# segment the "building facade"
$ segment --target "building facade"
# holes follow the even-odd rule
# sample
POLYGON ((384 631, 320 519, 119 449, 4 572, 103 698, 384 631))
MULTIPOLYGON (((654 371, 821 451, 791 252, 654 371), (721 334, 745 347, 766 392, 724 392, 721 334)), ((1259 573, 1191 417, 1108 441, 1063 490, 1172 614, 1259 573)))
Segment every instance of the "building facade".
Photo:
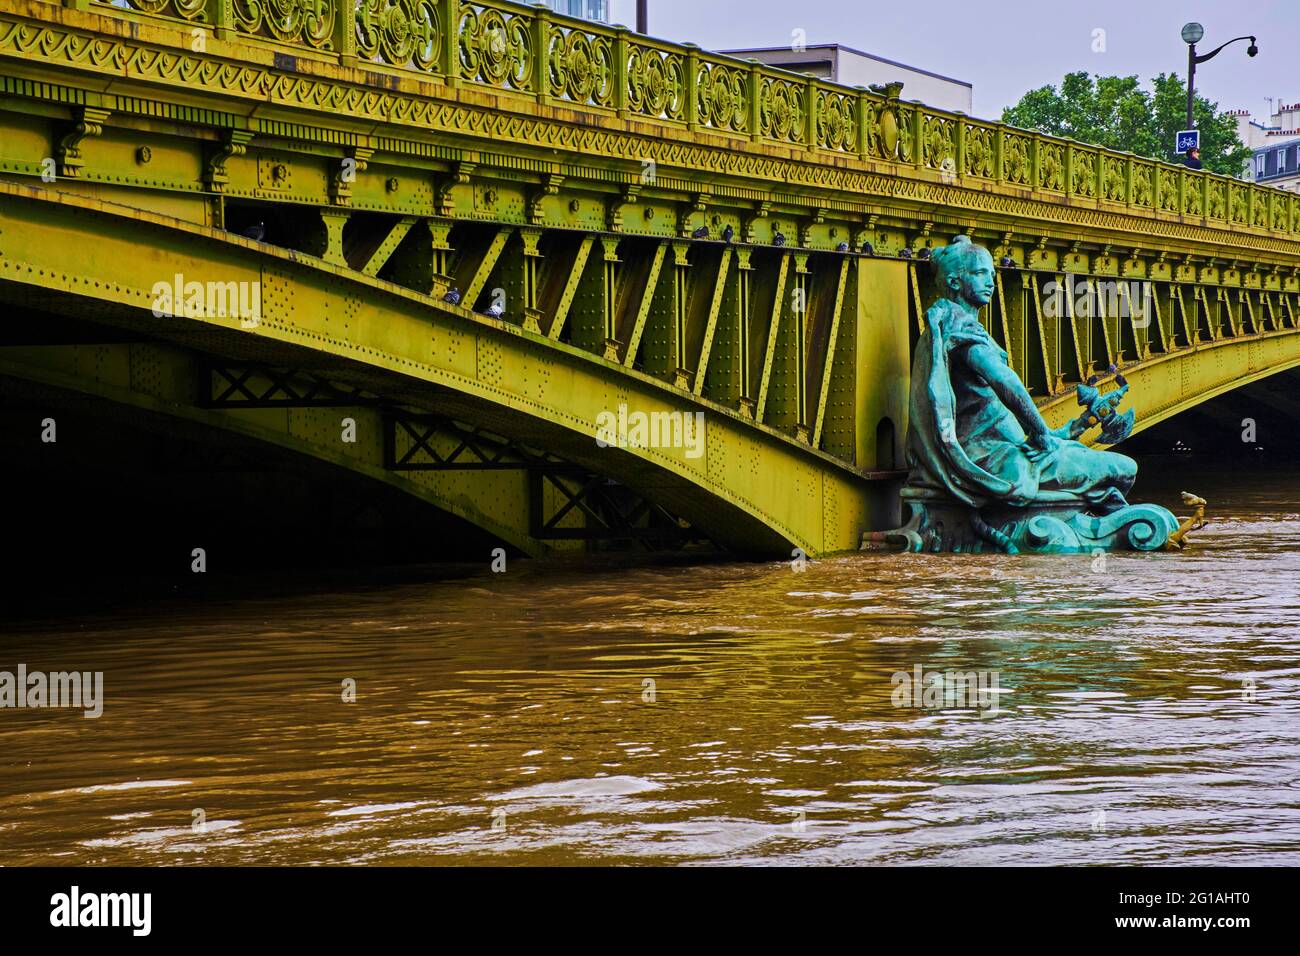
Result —
POLYGON ((1239 178, 1292 191, 1300 191, 1300 104, 1284 104, 1280 102, 1266 121, 1255 119, 1246 108, 1229 112, 1236 118, 1238 137, 1252 152, 1239 178))
POLYGON ((1253 150, 1247 173, 1242 178, 1265 185, 1269 185, 1289 191, 1300 192, 1300 132, 1290 134, 1253 150))
POLYGON ((743 49, 720 51, 734 57, 756 59, 763 63, 800 73, 805 73, 850 86, 865 86, 897 82, 904 83, 902 98, 919 100, 929 106, 972 114, 973 84, 936 73, 883 58, 838 44, 819 44, 798 48, 787 47, 743 49))
POLYGON ((610 18, 609 7, 609 0, 545 0, 546 5, 557 12, 568 15, 608 23, 610 18))

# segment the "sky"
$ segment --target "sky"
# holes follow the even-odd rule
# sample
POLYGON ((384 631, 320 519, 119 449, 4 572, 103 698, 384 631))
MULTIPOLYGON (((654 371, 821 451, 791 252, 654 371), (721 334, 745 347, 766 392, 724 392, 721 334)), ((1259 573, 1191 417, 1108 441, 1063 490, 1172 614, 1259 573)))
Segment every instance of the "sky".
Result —
MULTIPOLYGON (((1247 108, 1258 118, 1266 118, 1269 96, 1286 103, 1300 102, 1300 82, 1294 82, 1296 51, 1300 37, 1300 4, 1293 0, 1248 0, 1205 2, 1166 0, 1090 0, 1085 4, 1007 0, 977 3, 930 0, 649 0, 649 34, 666 39, 695 42, 707 50, 786 45, 797 28, 805 31, 808 44, 836 42, 903 63, 973 83, 975 116, 996 119, 1026 91, 1048 84, 1058 85, 1064 74, 1081 69, 1096 74, 1138 75, 1148 90, 1150 78, 1160 72, 1187 73, 1187 47, 1179 35, 1184 22, 1198 21, 1206 30, 1197 52, 1204 53, 1239 35, 1256 34, 1260 54, 1248 59, 1245 42, 1233 44, 1197 69, 1196 91, 1224 109, 1247 108), (1094 30, 1104 30, 1105 52, 1094 52, 1094 30)), ((611 0, 611 21, 635 26, 635 0, 611 0)))

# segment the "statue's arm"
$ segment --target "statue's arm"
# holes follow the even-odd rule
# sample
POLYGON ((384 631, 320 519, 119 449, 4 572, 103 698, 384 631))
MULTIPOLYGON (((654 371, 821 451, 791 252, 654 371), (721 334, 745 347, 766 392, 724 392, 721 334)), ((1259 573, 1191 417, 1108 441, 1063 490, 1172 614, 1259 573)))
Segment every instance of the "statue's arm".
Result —
POLYGON ((975 344, 966 349, 966 360, 971 370, 983 379, 1018 420, 1029 438, 1037 444, 1043 444, 1052 433, 1021 380, 996 351, 986 345, 975 344))

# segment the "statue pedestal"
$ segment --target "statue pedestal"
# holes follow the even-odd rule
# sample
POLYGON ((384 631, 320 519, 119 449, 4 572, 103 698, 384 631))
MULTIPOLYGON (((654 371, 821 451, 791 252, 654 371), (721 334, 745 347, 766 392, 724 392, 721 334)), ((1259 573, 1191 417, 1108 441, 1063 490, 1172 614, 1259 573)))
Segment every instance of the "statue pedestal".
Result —
POLYGON ((1132 504, 1106 515, 1089 515, 1087 501, 1065 492, 1044 492, 1041 500, 1024 508, 993 502, 978 510, 936 491, 908 486, 902 493, 903 502, 910 511, 910 518, 902 527, 888 531, 863 533, 862 549, 888 549, 914 552, 1001 553, 1091 553, 1095 551, 1151 551, 1165 549, 1179 525, 1173 514, 1162 506, 1151 504, 1132 504))

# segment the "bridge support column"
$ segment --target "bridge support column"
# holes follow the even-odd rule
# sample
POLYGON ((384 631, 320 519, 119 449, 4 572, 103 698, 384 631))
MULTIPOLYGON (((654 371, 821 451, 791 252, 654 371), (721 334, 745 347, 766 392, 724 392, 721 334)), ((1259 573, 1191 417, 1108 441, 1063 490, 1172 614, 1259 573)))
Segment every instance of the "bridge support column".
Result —
POLYGON ((851 410, 855 444, 854 461, 859 468, 870 470, 904 467, 903 441, 906 434, 910 383, 910 333, 906 303, 909 292, 907 268, 895 262, 876 259, 859 259, 857 268, 855 358, 853 365, 856 380, 853 392, 855 400, 851 410))
POLYGON ((655 298, 664 262, 667 256, 668 246, 667 242, 657 242, 653 254, 646 260, 628 265, 623 272, 622 282, 628 284, 626 311, 620 310, 618 320, 621 337, 623 328, 628 329, 622 363, 629 368, 634 366, 640 350, 640 346, 655 298), (635 267, 638 271, 633 273, 635 267))
POLYGON ((668 244, 672 257, 671 267, 661 274, 659 284, 652 304, 644 341, 643 366, 647 372, 671 382, 678 388, 689 388, 690 372, 685 368, 686 330, 689 311, 690 242, 673 241, 668 244))
POLYGON ((682 244, 674 244, 673 298, 671 354, 672 380, 675 387, 685 389, 690 387, 692 371, 688 369, 687 346, 688 323, 689 319, 690 265, 688 258, 689 246, 682 244))
POLYGON ((807 253, 798 253, 794 258, 796 264, 792 306, 793 360, 794 365, 793 372, 795 422, 794 431, 797 438, 804 443, 809 443, 809 420, 807 396, 808 344, 810 277, 807 253))
POLYGON ((771 374, 771 394, 768 398, 765 421, 807 443, 810 439, 807 402, 807 338, 810 289, 809 252, 791 253, 793 268, 786 294, 776 304, 775 314, 782 315, 771 374))
POLYGON ((738 380, 738 396, 741 413, 753 418, 756 397, 756 391, 753 376, 753 367, 751 317, 751 304, 753 267, 751 261, 751 252, 747 249, 742 256, 738 254, 737 269, 736 315, 738 380))
POLYGON ((837 360, 841 359, 839 344, 851 262, 847 256, 841 258, 836 268, 828 270, 827 280, 834 280, 834 295, 826 297, 821 306, 814 331, 815 343, 809 369, 809 386, 812 391, 811 417, 813 421, 810 442, 814 448, 821 448, 824 428, 826 422, 832 380, 836 370, 837 360))
POLYGON ((441 298, 450 287, 450 260, 453 252, 449 239, 453 223, 445 220, 425 219, 412 225, 408 238, 392 254, 389 275, 392 281, 418 292, 441 298))
POLYGON ((711 277, 706 269, 696 277, 696 283, 701 286, 694 293, 691 325, 687 330, 687 354, 686 363, 694 365, 692 390, 697 395, 702 395, 707 376, 730 267, 733 257, 733 249, 725 248, 711 277), (696 351, 696 330, 703 325, 699 333, 702 337, 696 351))
POLYGON ((618 287, 622 263, 618 255, 620 237, 606 235, 593 238, 600 243, 601 256, 588 255, 575 295, 575 303, 570 321, 570 338, 574 345, 613 361, 619 361, 618 318, 618 287))
POLYGON ((621 261, 617 256, 618 242, 606 236, 602 239, 603 249, 603 280, 602 297, 605 331, 603 357, 612 361, 618 361, 621 344, 618 338, 618 284, 621 261))
POLYGON ((782 316, 784 312, 785 292, 789 275, 791 257, 790 253, 782 253, 776 273, 775 283, 771 298, 765 301, 771 305, 765 332, 757 333, 765 336, 762 356, 762 363, 757 385, 758 392, 752 415, 757 422, 768 422, 767 410, 777 347, 783 331, 782 316))
POLYGON ((321 209, 320 214, 325 233, 318 242, 320 250, 316 254, 330 263, 346 267, 348 266, 343 250, 343 229, 351 215, 351 210, 331 209, 321 209))
POLYGON ((429 219, 425 221, 431 237, 431 274, 428 293, 436 295, 449 289, 451 268, 450 261, 453 254, 453 248, 449 241, 452 225, 450 221, 429 219))
POLYGON ((537 229, 521 228, 517 230, 518 242, 512 243, 503 257, 502 268, 507 299, 505 314, 530 331, 541 333, 540 314, 537 306, 538 278, 543 259, 538 246, 543 232, 537 229))
POLYGON ((734 253, 736 268, 725 283, 714 336, 714 345, 703 383, 710 397, 728 406, 735 407, 752 417, 753 405, 752 399, 746 408, 745 400, 750 394, 749 315, 753 249, 735 248, 734 253))

